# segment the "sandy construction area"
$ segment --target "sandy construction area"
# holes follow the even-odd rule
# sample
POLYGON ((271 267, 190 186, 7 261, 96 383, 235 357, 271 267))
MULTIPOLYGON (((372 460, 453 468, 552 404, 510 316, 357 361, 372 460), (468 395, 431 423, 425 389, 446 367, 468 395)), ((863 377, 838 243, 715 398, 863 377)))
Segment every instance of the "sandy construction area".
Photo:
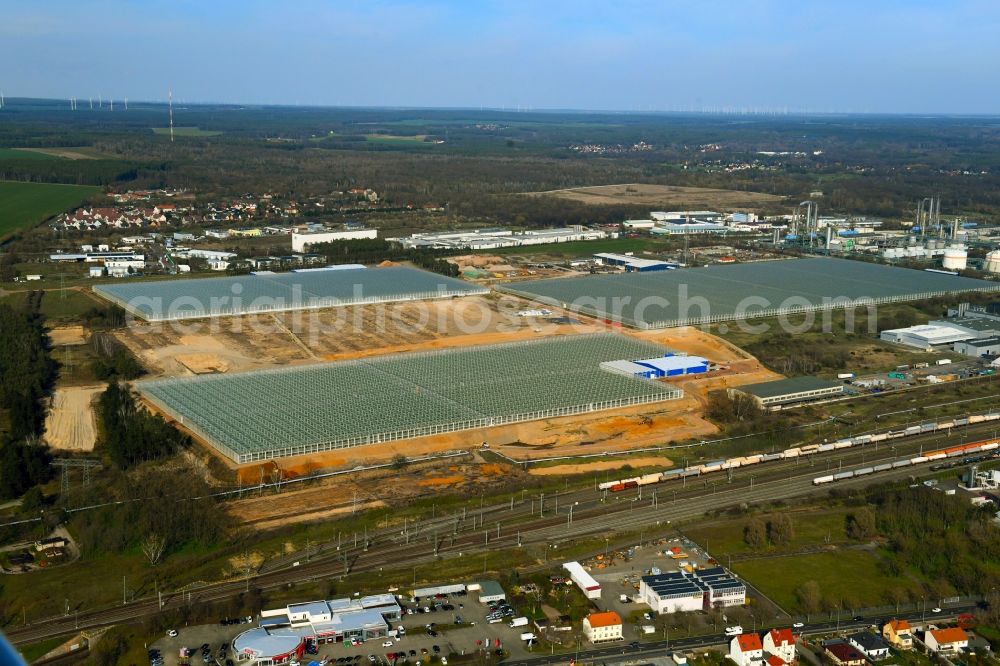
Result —
POLYGON ((92 404, 97 395, 102 392, 104 387, 76 387, 56 389, 52 399, 52 404, 46 418, 44 439, 52 449, 59 450, 88 452, 93 450, 96 440, 96 432, 95 419, 92 404))
POLYGON ((276 313, 261 317, 222 318, 215 320, 195 320, 176 327, 168 324, 119 330, 114 333, 144 364, 152 375, 172 376, 218 372, 235 372, 329 360, 343 360, 382 354, 509 342, 561 334, 584 333, 605 330, 602 326, 593 324, 558 325, 539 318, 518 317, 516 311, 533 307, 528 301, 513 297, 476 296, 453 299, 336 308, 307 312, 276 313))
MULTIPOLYGON (((400 455, 410 457, 462 450, 471 451, 486 443, 495 451, 516 460, 530 460, 535 458, 625 451, 713 437, 719 429, 703 416, 709 392, 729 387, 781 377, 763 367, 756 359, 725 341, 693 327, 659 331, 638 332, 624 329, 625 334, 660 343, 676 350, 704 356, 720 365, 720 370, 709 374, 676 378, 667 381, 686 392, 682 399, 648 405, 512 424, 357 447, 306 456, 280 459, 265 466, 265 475, 271 475, 277 465, 283 476, 299 476, 321 469, 342 469, 378 462, 387 462, 400 455)), ((499 331, 439 338, 385 348, 358 349, 327 356, 338 359, 354 358, 393 351, 405 351, 502 342, 561 332, 582 332, 580 327, 547 325, 541 333, 531 327, 512 332, 499 331)), ((260 465, 239 466, 240 475, 250 484, 260 480, 260 465)), ((597 325, 587 325, 586 330, 603 330, 597 325)), ((224 459, 228 466, 235 467, 231 461, 224 459)), ((447 483, 443 480, 426 483, 447 483)))
POLYGON ((166 325, 159 331, 123 329, 114 332, 117 338, 137 356, 152 375, 170 376, 259 369, 307 360, 306 355, 291 342, 284 344, 280 337, 272 343, 267 343, 265 335, 224 326, 221 330, 201 333, 197 327, 194 334, 181 333, 166 325))
POLYGON ((675 350, 695 356, 701 356, 719 364, 725 364, 737 361, 754 359, 749 354, 725 340, 714 335, 694 327, 680 327, 668 329, 647 331, 635 331, 628 329, 623 330, 629 335, 661 344, 675 350))
POLYGON ((650 466, 670 467, 671 461, 667 458, 656 456, 632 457, 616 456, 614 459, 584 463, 557 465, 542 467, 530 468, 529 473, 536 476, 567 475, 579 474, 616 469, 629 465, 634 468, 650 466))
POLYGON ((53 346, 81 345, 87 341, 87 332, 83 326, 66 326, 64 327, 57 327, 49 330, 48 335, 53 346))
POLYGON ((761 206, 781 202, 783 197, 764 193, 680 186, 630 183, 624 184, 573 188, 540 192, 526 193, 535 196, 552 196, 597 205, 612 205, 629 204, 669 208, 707 209, 761 206))

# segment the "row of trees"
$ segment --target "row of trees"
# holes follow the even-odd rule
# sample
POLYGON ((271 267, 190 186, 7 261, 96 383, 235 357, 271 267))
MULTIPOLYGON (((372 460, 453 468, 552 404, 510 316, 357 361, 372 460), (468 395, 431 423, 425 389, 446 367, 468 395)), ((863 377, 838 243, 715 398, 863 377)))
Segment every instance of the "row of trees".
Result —
POLYGON ((408 261, 421 268, 455 278, 459 273, 458 267, 443 258, 445 253, 426 249, 409 249, 383 239, 358 239, 354 240, 341 240, 317 244, 311 247, 311 251, 325 256, 329 263, 350 263, 375 264, 384 261, 408 261))
POLYGON ((46 410, 45 399, 51 390, 58 366, 50 356, 49 343, 40 309, 43 292, 30 292, 19 307, 0 303, 0 409, 5 410, 7 418, 6 432, 0 433, 0 497, 6 498, 17 497, 32 487, 47 480, 51 474, 49 453, 39 439, 43 429, 46 410))
POLYGON ((165 457, 174 453, 177 449, 188 445, 190 439, 169 425, 160 417, 140 408, 129 385, 112 380, 98 400, 97 416, 100 427, 100 442, 115 465, 121 469, 127 469, 140 463, 165 457))
POLYGON ((771 516, 766 520, 759 516, 752 517, 744 528, 744 542, 753 549, 758 550, 764 549, 769 545, 779 547, 790 544, 794 537, 794 525, 791 517, 783 512, 771 516))

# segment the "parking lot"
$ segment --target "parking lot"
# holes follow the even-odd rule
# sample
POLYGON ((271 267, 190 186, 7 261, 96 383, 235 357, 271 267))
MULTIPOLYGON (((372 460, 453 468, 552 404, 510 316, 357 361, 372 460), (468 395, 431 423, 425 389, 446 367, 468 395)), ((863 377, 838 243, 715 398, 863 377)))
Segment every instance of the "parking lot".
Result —
MULTIPOLYGON (((521 632, 532 631, 531 627, 510 628, 510 616, 497 623, 487 623, 488 605, 479 603, 473 593, 464 596, 452 595, 446 598, 420 600, 419 609, 428 608, 430 612, 417 612, 418 605, 405 596, 399 602, 408 612, 400 621, 393 623, 393 628, 404 626, 405 635, 394 638, 373 639, 355 646, 348 643, 319 643, 316 655, 304 654, 302 664, 326 659, 335 664, 364 666, 421 665, 433 664, 443 666, 441 658, 472 654, 479 650, 495 651, 497 638, 505 654, 515 658, 530 656, 530 651, 520 639, 521 632)), ((163 636, 152 647, 159 650, 163 666, 175 666, 186 662, 179 657, 181 647, 191 648, 191 657, 186 661, 194 666, 205 664, 227 666, 227 660, 239 663, 230 650, 224 655, 220 654, 222 644, 231 645, 234 637, 255 625, 222 626, 217 624, 178 628, 178 637, 163 636), (202 659, 202 644, 209 644, 209 659, 202 659)))

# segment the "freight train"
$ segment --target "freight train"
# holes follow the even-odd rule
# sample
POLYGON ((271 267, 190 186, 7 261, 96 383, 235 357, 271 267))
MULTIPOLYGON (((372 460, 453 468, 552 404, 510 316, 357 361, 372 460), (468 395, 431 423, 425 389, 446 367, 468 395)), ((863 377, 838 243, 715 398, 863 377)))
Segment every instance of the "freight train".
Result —
MULTIPOLYGON (((1000 440, 985 440, 978 442, 942 449, 911 458, 862 468, 854 470, 842 471, 835 474, 818 477, 813 480, 813 485, 820 485, 889 470, 935 461, 967 456, 960 463, 970 464, 1000 455, 1000 440), (978 453, 985 454, 978 456, 970 455, 978 453)), ((931 466, 931 470, 942 469, 944 465, 931 466)))
MULTIPOLYGON (((888 441, 987 422, 1000 420, 1000 410, 935 423, 931 422, 907 427, 903 429, 881 433, 861 435, 820 444, 812 444, 790 448, 780 452, 746 456, 714 461, 682 468, 676 468, 644 475, 601 483, 598 487, 601 491, 619 492, 644 486, 764 463, 802 457, 832 451, 888 441)), ((924 462, 983 451, 990 451, 997 448, 997 442, 980 442, 959 447, 953 447, 905 461, 886 463, 861 470, 866 474, 918 463, 912 461, 924 462), (950 451, 963 449, 951 456, 950 451)), ((831 476, 830 481, 839 480, 838 476, 849 473, 842 472, 831 476)), ((856 472, 851 472, 849 478, 860 475, 856 472)))

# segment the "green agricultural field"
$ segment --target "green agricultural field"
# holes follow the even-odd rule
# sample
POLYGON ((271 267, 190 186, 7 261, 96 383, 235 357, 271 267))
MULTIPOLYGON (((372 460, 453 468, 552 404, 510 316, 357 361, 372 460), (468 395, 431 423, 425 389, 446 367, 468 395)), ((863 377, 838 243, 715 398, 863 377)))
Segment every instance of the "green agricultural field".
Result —
POLYGON ((823 599, 848 609, 888 604, 891 590, 918 591, 920 586, 914 580, 889 575, 880 568, 878 555, 872 551, 856 549, 840 549, 836 551, 776 558, 767 557, 733 564, 734 571, 787 611, 802 611, 795 592, 807 581, 815 581, 819 586, 823 599))
MULTIPOLYGON (((177 137, 209 137, 221 135, 222 131, 203 130, 195 126, 183 126, 181 127, 174 127, 174 135, 177 137)), ((152 130, 156 135, 170 135, 170 127, 153 127, 152 130)))
POLYGON ((0 161, 7 160, 33 159, 42 160, 46 160, 59 159, 55 156, 39 152, 9 148, 0 148, 0 161))
POLYGON ((28 183, 9 181, 0 181, 0 241, 16 232, 33 227, 56 214, 72 208, 80 204, 89 197, 99 194, 102 189, 98 187, 43 183, 28 183))
POLYGON ((365 136, 365 140, 369 142, 378 143, 400 145, 424 145, 426 146, 437 145, 432 142, 425 141, 427 135, 417 135, 413 136, 380 134, 369 134, 365 136))

